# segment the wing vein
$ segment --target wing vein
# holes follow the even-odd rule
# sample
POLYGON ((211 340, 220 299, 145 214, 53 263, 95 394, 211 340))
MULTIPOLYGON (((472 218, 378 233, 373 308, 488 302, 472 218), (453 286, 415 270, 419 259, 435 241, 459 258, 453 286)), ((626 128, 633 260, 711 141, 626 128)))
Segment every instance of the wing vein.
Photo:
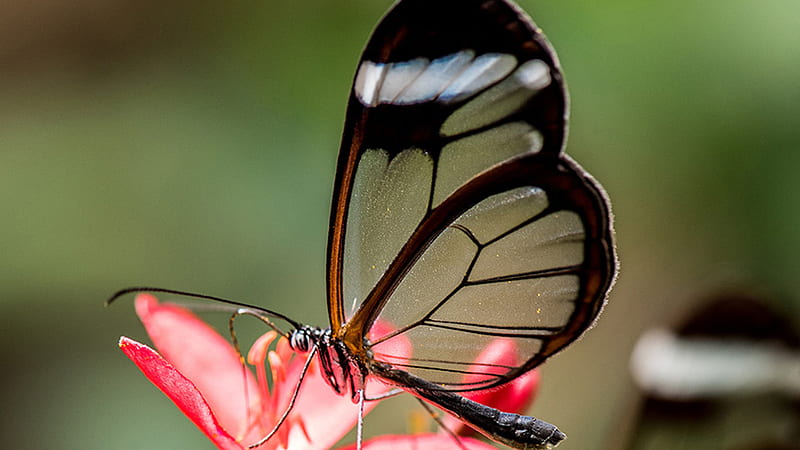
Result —
POLYGON ((567 275, 574 275, 579 274, 584 270, 581 264, 540 270, 508 275, 507 275, 472 281, 465 281, 463 286, 471 286, 522 280, 540 278, 546 278, 567 275))
POLYGON ((516 338, 529 339, 546 340, 545 336, 550 336, 554 333, 544 334, 524 334, 500 332, 490 332, 488 331, 471 329, 434 323, 426 321, 425 324, 431 327, 456 331, 472 334, 487 336, 501 337, 516 338))
POLYGON ((563 329, 563 327, 534 327, 514 325, 494 325, 465 322, 430 319, 424 323, 434 326, 434 324, 455 325, 460 325, 468 327, 472 327, 488 329, 505 330, 522 330, 548 332, 557 332, 563 329))

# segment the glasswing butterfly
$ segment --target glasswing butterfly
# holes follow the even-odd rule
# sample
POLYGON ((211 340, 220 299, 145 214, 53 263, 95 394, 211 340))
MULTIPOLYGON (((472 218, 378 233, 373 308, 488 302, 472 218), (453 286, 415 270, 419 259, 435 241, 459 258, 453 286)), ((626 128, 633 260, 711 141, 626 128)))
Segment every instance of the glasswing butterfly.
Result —
MULTIPOLYGON (((566 437, 555 426, 529 416, 503 412, 464 398, 459 392, 489 389, 510 382, 577 339, 598 317, 617 272, 609 205, 602 187, 564 152, 568 109, 565 83, 553 48, 527 15, 509 0, 401 0, 383 17, 363 51, 351 91, 336 174, 329 234, 327 288, 330 328, 308 327, 272 311, 210 296, 193 295, 234 305, 237 314, 255 315, 274 328, 270 319, 284 319, 295 328, 286 334, 292 348, 317 358, 331 388, 363 404, 365 377, 376 377, 447 411, 491 439, 518 449, 550 448, 566 437), (480 362, 480 354, 499 340, 514 354, 511 366, 480 362)), ((113 297, 136 291, 177 292, 158 288, 130 288, 113 297)))

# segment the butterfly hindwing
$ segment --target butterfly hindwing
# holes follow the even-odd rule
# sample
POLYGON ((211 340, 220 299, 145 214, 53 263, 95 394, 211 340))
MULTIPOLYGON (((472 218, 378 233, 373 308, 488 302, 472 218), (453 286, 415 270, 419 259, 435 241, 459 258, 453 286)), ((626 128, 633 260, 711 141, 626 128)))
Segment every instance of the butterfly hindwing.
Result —
MULTIPOLYGON (((471 205, 465 212, 451 215, 435 228, 442 230, 412 263, 378 313, 377 322, 385 325, 371 330, 369 348, 375 361, 397 368, 449 390, 481 389, 501 384, 528 370, 573 341, 592 323, 600 311, 613 271, 608 262, 611 256, 608 245, 611 231, 605 220, 608 211, 596 185, 573 163, 566 159, 554 167, 552 159, 533 154, 515 159, 477 177, 462 192, 466 196, 457 203, 471 205), (395 354, 398 340, 411 343, 412 354, 395 354), (497 364, 491 350, 501 348, 504 354, 504 363, 497 364), (475 197, 468 201, 469 186, 475 184, 475 197)), ((422 227, 438 220, 433 215, 422 227)))

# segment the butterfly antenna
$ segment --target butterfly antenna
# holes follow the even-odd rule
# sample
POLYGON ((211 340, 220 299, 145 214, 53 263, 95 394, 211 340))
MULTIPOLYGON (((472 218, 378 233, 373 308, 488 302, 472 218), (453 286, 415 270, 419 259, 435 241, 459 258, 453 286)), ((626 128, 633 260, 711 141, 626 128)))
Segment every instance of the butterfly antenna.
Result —
POLYGON ((268 318, 280 319, 285 321, 295 328, 299 328, 303 325, 282 314, 269 310, 255 306, 219 297, 178 290, 154 287, 131 287, 119 291, 106 300, 105 305, 109 306, 119 298, 129 294, 135 293, 152 292, 172 294, 213 301, 240 308, 239 312, 242 314, 247 314, 258 318, 280 333, 285 335, 268 318))
POLYGON ((248 446, 248 449, 253 449, 261 446, 274 436, 286 420, 293 409, 303 381, 307 373, 311 363, 318 349, 318 348, 315 344, 311 349, 302 369, 298 380, 294 388, 289 404, 278 421, 273 428, 267 435, 257 442, 248 446))

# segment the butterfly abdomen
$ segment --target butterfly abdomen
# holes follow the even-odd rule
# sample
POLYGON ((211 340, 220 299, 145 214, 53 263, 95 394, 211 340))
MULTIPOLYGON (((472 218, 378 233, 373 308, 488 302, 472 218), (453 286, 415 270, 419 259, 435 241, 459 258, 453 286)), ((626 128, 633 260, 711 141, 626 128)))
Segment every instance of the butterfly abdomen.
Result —
POLYGON ((504 412, 473 401, 459 395, 445 391, 435 391, 424 393, 419 391, 421 397, 433 396, 440 408, 453 404, 454 409, 446 408, 462 421, 493 440, 500 442, 513 448, 533 450, 542 450, 552 448, 566 438, 565 434, 552 424, 530 416, 504 412))
POLYGON ((390 380, 408 392, 422 399, 429 401, 489 438, 513 448, 529 450, 543 450, 552 448, 566 438, 565 434, 552 424, 530 416, 504 412, 494 408, 478 403, 449 390, 444 390, 441 386, 401 370, 394 369, 384 364, 373 363, 370 370, 382 378, 390 380))

